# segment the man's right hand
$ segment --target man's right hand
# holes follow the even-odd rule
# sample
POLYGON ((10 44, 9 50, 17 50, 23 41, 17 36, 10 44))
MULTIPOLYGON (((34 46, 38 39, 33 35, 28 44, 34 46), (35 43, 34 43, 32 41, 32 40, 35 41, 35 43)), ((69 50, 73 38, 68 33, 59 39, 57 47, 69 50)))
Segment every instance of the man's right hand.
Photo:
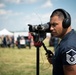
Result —
POLYGON ((50 64, 52 64, 52 59, 54 54, 49 50, 48 50, 47 54, 46 52, 47 59, 50 64))

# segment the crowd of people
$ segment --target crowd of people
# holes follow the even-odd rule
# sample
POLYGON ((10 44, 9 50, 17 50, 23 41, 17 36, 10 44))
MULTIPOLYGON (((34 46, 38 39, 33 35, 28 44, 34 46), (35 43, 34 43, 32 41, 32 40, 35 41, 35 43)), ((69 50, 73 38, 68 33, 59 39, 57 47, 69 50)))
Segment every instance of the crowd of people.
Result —
POLYGON ((4 48, 9 47, 9 48, 12 47, 12 48, 17 47, 20 49, 21 48, 26 48, 26 46, 28 46, 30 50, 31 48, 32 37, 30 33, 29 34, 28 36, 22 36, 18 35, 17 39, 16 37, 16 40, 14 36, 6 35, 4 35, 0 36, 0 47, 4 48))
POLYGON ((18 36, 17 38, 16 45, 19 49, 22 48, 26 48, 28 46, 30 50, 31 48, 31 37, 30 39, 27 37, 22 36, 18 36))
POLYGON ((0 47, 10 47, 14 48, 14 36, 0 36, 0 47))
MULTIPOLYGON (((31 44, 33 40, 32 38, 34 38, 30 35, 30 33, 28 37, 22 36, 19 35, 17 38, 17 40, 15 42, 14 36, 7 36, 9 35, 5 36, 0 36, 0 47, 9 47, 10 49, 10 47, 14 48, 16 45, 19 49, 22 48, 26 48, 28 46, 30 50, 31 48, 31 44)), ((55 47, 58 43, 58 41, 59 39, 55 37, 51 36, 49 39, 49 43, 48 41, 49 46, 54 46, 55 47)))

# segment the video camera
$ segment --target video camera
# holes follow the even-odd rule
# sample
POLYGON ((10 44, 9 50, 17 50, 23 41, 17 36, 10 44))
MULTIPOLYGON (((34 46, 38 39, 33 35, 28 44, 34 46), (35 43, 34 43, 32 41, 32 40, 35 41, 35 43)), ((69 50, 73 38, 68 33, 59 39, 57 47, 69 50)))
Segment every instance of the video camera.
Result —
POLYGON ((35 32, 36 33, 43 32, 47 33, 45 32, 50 32, 50 23, 49 22, 44 24, 34 25, 28 24, 29 28, 29 32, 35 32))
POLYGON ((28 24, 29 28, 29 33, 30 31, 33 37, 34 37, 34 41, 36 42, 43 41, 46 37, 46 33, 50 33, 51 32, 50 29, 50 23, 49 22, 44 24, 34 25, 28 24))

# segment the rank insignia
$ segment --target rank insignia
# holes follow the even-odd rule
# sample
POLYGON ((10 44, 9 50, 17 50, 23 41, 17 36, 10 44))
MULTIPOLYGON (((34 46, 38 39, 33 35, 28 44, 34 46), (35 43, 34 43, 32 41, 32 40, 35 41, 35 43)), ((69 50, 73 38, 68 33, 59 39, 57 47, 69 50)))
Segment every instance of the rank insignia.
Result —
POLYGON ((66 61, 70 64, 76 64, 76 51, 72 49, 67 52, 66 53, 66 61))

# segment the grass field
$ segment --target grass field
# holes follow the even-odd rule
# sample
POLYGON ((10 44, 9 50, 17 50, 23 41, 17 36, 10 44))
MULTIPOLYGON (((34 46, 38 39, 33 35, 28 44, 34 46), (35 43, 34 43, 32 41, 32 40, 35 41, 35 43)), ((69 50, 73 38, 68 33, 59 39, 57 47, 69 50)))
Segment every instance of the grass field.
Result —
MULTIPOLYGON (((27 46, 27 48, 19 49, 15 47, 16 48, 0 48, 0 75, 36 75, 36 51, 37 51, 35 47, 33 45, 31 49, 30 50, 27 46)), ((46 52, 45 51, 42 46, 41 48, 40 46, 40 55, 39 53, 40 58, 40 62, 39 66, 40 65, 39 70, 39 72, 40 70, 39 75, 53 75, 51 74, 52 70, 52 65, 49 64, 45 55, 46 52)), ((48 48, 48 49, 53 50, 53 47, 48 47, 48 43, 47 40, 44 40, 45 44, 48 48)))

